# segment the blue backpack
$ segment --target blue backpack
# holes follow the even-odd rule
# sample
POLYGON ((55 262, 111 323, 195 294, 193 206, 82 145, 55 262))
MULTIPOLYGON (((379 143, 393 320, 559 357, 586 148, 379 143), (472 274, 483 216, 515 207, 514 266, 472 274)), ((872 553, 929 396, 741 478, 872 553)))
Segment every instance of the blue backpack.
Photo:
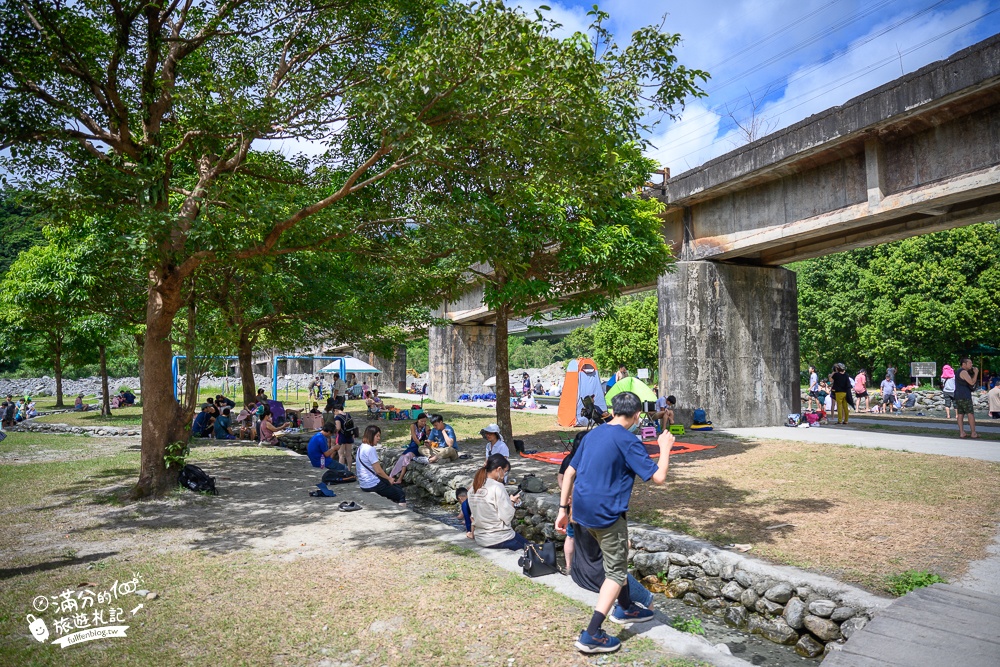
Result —
POLYGON ((704 409, 699 408, 694 410, 693 415, 693 424, 703 424, 707 423, 706 414, 704 409))

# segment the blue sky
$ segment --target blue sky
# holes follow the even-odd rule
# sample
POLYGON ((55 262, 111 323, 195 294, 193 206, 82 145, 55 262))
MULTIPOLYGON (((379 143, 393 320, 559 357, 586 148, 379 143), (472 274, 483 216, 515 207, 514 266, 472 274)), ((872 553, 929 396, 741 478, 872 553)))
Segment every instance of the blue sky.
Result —
MULTIPOLYGON (((665 31, 681 33, 683 41, 676 53, 683 64, 709 71, 713 77, 704 87, 709 96, 690 101, 680 122, 663 121, 649 137, 654 146, 647 152, 676 175, 747 142, 732 118, 747 124, 753 97, 762 129, 777 130, 812 115, 1000 32, 1000 0, 721 0, 696 2, 676 0, 605 0, 599 7, 612 15, 610 27, 622 45, 634 29, 659 22, 666 13, 665 31)), ((584 31, 591 20, 585 15, 595 2, 575 0, 509 1, 528 10, 543 4, 552 8, 546 13, 564 25, 563 32, 584 31)))

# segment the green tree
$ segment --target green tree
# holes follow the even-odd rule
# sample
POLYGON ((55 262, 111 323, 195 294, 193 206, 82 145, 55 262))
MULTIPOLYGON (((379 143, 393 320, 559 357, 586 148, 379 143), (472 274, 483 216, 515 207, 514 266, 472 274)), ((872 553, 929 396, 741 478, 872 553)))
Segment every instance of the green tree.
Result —
POLYGON ((586 39, 552 40, 546 26, 496 2, 470 4, 437 0, 291 0, 279 4, 250 0, 210 3, 122 0, 106 5, 31 1, 0 4, 0 149, 11 148, 4 167, 55 207, 95 211, 132 226, 120 249, 148 277, 143 357, 145 381, 141 463, 136 496, 162 493, 175 483, 162 458, 168 443, 188 438, 187 419, 170 391, 171 335, 175 317, 185 307, 188 281, 203 267, 311 249, 360 235, 380 237, 392 229, 420 223, 422 185, 429 183, 439 192, 448 173, 471 171, 493 183, 512 181, 554 156, 554 146, 537 138, 544 127, 565 134, 557 149, 566 164, 587 156, 571 145, 578 136, 584 149, 594 136, 634 137, 648 99, 672 104, 691 88, 689 72, 677 67, 669 49, 677 39, 642 30, 635 44, 598 61, 586 39), (329 150, 314 161, 267 151, 260 140, 320 140, 329 150), (588 112, 590 98, 612 99, 603 107, 620 122, 613 126, 588 112), (374 188, 392 201, 390 216, 364 194, 374 188), (387 186, 393 174, 410 179, 414 187, 387 186))
POLYGON ((589 326, 585 327, 580 327, 570 332, 562 341, 566 359, 575 359, 583 357, 592 358, 595 352, 595 330, 594 326, 589 326))
POLYGON ((56 407, 64 407, 62 385, 64 366, 67 355, 71 353, 79 332, 76 327, 79 316, 76 306, 83 296, 79 283, 75 282, 77 268, 73 254, 63 251, 53 245, 31 247, 19 255, 0 282, 0 324, 7 349, 19 349, 23 353, 38 349, 51 364, 56 382, 56 407))
POLYGON ((429 340, 426 336, 406 343, 407 367, 413 369, 420 374, 427 372, 429 369, 429 340))
POLYGON ((4 275, 9 267, 21 252, 44 241, 38 220, 32 216, 29 210, 18 204, 12 192, 0 192, 0 238, 2 242, 0 246, 0 278, 4 275))
POLYGON ((824 372, 839 360, 853 370, 865 366, 876 380, 888 364, 904 370, 910 361, 935 361, 954 365, 958 356, 978 343, 1000 347, 1000 336, 990 315, 1000 309, 1000 292, 996 288, 1000 275, 996 259, 1000 252, 1000 227, 995 223, 984 223, 793 264, 799 287, 799 323, 802 368, 812 364, 824 372))
POLYGON ((624 297, 617 302, 608 314, 594 325, 594 360, 604 370, 617 370, 619 365, 625 365, 633 374, 637 368, 647 368, 655 372, 658 366, 658 300, 655 292, 644 296, 624 297))

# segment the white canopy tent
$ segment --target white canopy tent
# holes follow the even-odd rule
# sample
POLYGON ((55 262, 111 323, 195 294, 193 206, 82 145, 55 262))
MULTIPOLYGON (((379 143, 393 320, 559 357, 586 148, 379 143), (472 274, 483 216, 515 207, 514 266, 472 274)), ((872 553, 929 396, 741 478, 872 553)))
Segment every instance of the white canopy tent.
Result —
MULTIPOLYGON (((381 370, 352 356, 343 356, 344 367, 343 368, 344 372, 357 374, 364 373, 381 373, 381 370)), ((340 361, 335 361, 320 369, 320 373, 327 373, 340 372, 342 369, 340 361)))

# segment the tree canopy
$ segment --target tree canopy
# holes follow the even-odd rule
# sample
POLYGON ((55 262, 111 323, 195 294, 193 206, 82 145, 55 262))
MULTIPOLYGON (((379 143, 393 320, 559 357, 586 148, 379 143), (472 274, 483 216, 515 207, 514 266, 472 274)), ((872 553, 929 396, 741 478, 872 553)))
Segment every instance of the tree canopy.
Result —
POLYGON ((902 369, 911 361, 937 361, 939 370, 944 363, 955 365, 960 355, 979 343, 1000 348, 1000 338, 995 315, 1000 307, 1000 264, 1000 227, 995 223, 984 223, 793 264, 798 280, 800 351, 802 368, 812 365, 825 370, 840 360, 854 370, 862 366, 879 373, 890 364, 902 369))

